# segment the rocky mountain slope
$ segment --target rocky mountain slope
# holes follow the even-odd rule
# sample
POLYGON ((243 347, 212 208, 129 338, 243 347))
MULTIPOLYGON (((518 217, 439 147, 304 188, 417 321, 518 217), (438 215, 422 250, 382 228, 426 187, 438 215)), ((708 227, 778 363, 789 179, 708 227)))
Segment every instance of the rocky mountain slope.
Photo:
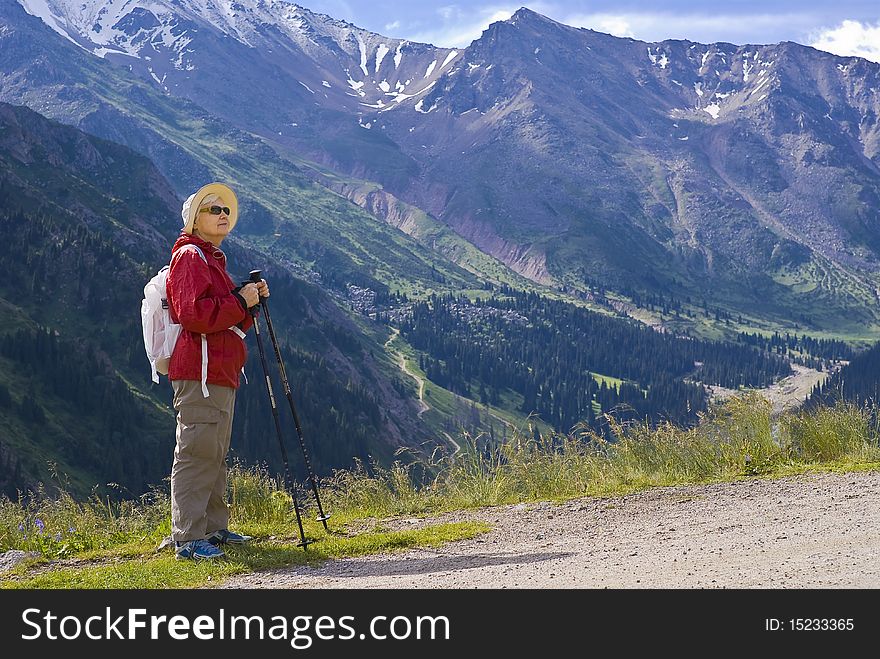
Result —
POLYGON ((415 223, 400 220, 399 203, 418 211, 535 282, 582 291, 595 287, 709 300, 723 308, 783 321, 795 318, 808 327, 836 329, 875 323, 878 248, 880 66, 859 58, 842 58, 792 43, 764 45, 702 44, 685 41, 647 43, 564 26, 523 7, 510 20, 494 23, 466 49, 446 49, 383 37, 282 0, 128 0, 20 0, 27 10, 94 57, 117 62, 170 98, 184 98, 272 143, 274 148, 334 171, 308 174, 405 230, 415 223), (339 182, 339 175, 379 185, 385 198, 370 197, 356 184, 339 182))

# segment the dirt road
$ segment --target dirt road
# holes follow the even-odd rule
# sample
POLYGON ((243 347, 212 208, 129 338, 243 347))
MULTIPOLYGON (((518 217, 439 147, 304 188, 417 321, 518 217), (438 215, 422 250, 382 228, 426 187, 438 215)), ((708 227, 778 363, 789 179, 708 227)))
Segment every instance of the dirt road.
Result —
POLYGON ((228 588, 486 588, 880 588, 880 472, 808 475, 776 480, 751 480, 732 483, 654 489, 622 497, 577 499, 560 504, 544 503, 491 508, 444 515, 431 520, 409 519, 383 521, 383 527, 412 528, 435 521, 483 520, 494 526, 492 531, 475 539, 449 544, 437 549, 417 550, 329 562, 319 567, 299 567, 237 577, 221 586, 228 588))
MULTIPOLYGON (((767 388, 756 390, 771 403, 773 414, 777 415, 783 412, 793 410, 803 404, 806 397, 810 395, 814 386, 823 382, 831 374, 827 371, 821 372, 795 363, 791 363, 793 374, 776 382, 767 388)), ((741 394, 739 391, 715 385, 706 385, 711 400, 722 401, 741 394)), ((831 373, 839 369, 842 364, 836 364, 831 373)))

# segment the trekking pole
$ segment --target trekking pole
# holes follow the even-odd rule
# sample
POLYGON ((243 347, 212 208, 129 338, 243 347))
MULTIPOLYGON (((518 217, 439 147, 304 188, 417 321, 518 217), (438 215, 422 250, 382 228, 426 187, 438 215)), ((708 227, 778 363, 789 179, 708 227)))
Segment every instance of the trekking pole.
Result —
MULTIPOLYGON (((319 514, 315 520, 322 522, 324 529, 328 530, 327 520, 331 515, 325 514, 321 504, 316 478, 311 466, 300 423, 293 400, 291 390, 281 355, 279 345, 273 328, 266 298, 260 296, 260 304, 264 314, 270 338, 273 345, 279 368, 281 380, 293 417, 313 493, 317 504, 319 514)), ((261 280, 261 271, 255 270, 250 272, 250 280, 255 283, 261 280)))
POLYGON ((304 533, 298 501, 290 471, 287 453, 284 445, 278 412, 270 378, 259 326, 258 308, 254 306, 249 310, 252 316, 259 353, 271 406, 274 423, 282 455, 285 472, 285 484, 292 498, 301 541, 296 544, 306 550, 308 545, 313 540, 307 540, 304 533))

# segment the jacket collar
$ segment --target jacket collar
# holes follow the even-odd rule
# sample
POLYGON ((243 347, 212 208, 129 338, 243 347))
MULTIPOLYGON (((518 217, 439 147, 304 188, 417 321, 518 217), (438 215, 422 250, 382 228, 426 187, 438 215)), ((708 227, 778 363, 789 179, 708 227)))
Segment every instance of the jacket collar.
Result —
POLYGON ((200 248, 206 256, 211 256, 225 264, 225 254, 222 250, 205 240, 194 234, 188 234, 182 230, 172 249, 172 254, 181 247, 188 244, 192 244, 200 248))

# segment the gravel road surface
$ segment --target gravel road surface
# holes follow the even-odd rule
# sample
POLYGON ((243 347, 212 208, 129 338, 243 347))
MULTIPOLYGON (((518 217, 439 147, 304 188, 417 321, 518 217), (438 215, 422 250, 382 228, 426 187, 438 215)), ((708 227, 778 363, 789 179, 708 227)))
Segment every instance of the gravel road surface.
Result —
POLYGON ((423 519, 382 520, 384 528, 414 528, 431 523, 480 519, 492 525, 492 531, 470 540, 450 543, 440 547, 329 561, 318 567, 296 567, 238 576, 221 584, 221 588, 409 588, 413 589, 542 588, 880 588, 880 472, 857 473, 805 475, 775 480, 756 479, 722 484, 657 488, 621 497, 577 499, 561 503, 524 504, 459 512, 423 519))

